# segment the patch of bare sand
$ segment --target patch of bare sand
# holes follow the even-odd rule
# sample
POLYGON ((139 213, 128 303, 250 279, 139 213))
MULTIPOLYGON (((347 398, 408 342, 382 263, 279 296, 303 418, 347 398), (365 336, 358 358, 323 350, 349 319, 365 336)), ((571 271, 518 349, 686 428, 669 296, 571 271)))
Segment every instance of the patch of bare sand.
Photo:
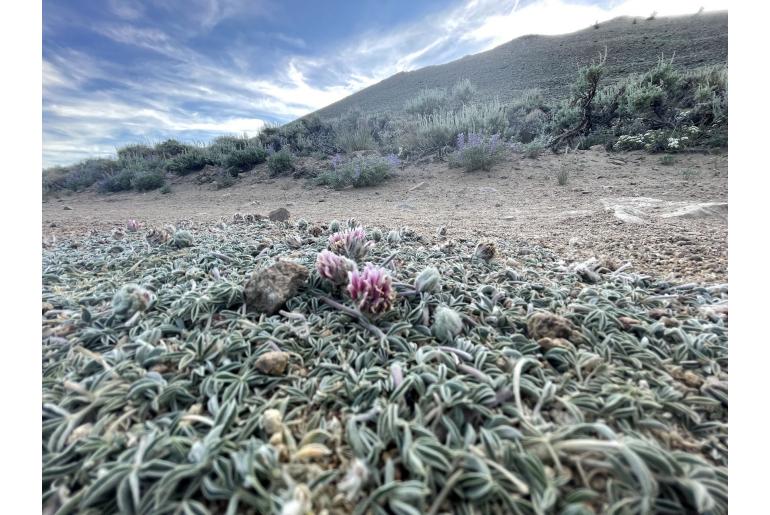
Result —
POLYGON ((591 149, 567 155, 544 155, 537 159, 526 159, 514 154, 488 172, 466 173, 439 161, 405 166, 388 182, 378 187, 335 191, 308 185, 307 181, 288 178, 268 179, 263 165, 241 177, 234 187, 216 191, 209 185, 198 185, 190 178, 175 178, 169 196, 158 192, 103 195, 91 192, 43 200, 43 237, 73 238, 86 229, 108 230, 124 226, 129 217, 151 226, 185 220, 208 222, 231 216, 236 212, 265 214, 274 208, 287 207, 293 219, 303 218, 317 224, 354 217, 364 224, 391 227, 408 226, 424 235, 433 235, 439 226, 447 226, 449 238, 527 240, 547 247, 571 261, 597 257, 623 262, 630 261, 635 271, 672 278, 679 281, 727 282, 727 215, 723 208, 706 210, 718 216, 662 216, 677 210, 644 211, 637 221, 622 221, 607 205, 606 199, 648 198, 684 210, 695 204, 721 205, 727 202, 727 155, 677 154, 674 165, 662 166, 660 156, 639 153, 611 154, 591 149), (556 175, 562 169, 568 169, 569 178, 567 186, 557 186, 556 175))

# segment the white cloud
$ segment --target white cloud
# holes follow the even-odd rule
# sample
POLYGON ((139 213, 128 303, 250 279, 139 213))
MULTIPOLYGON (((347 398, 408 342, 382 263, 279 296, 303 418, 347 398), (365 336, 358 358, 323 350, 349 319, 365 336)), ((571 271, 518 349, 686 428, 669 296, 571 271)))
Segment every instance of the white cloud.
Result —
POLYGON ((655 12, 660 16, 669 16, 695 13, 702 7, 707 10, 727 10, 727 0, 632 0, 622 1, 607 9, 597 5, 576 4, 561 0, 544 0, 518 8, 518 1, 507 13, 485 17, 477 27, 465 33, 461 38, 485 43, 482 49, 488 49, 520 36, 531 34, 550 35, 562 34, 577 31, 585 28, 597 21, 601 22, 620 16, 646 17, 655 12))
POLYGON ((109 7, 114 14, 123 19, 130 20, 134 20, 140 18, 144 13, 144 8, 141 3, 134 0, 109 0, 109 7))

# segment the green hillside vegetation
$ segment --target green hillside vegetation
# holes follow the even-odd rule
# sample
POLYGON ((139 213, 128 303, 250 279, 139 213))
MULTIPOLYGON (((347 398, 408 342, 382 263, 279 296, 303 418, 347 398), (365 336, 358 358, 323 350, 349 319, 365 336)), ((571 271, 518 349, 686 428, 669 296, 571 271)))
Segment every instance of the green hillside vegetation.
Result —
POLYGON ((323 119, 336 118, 354 109, 370 114, 385 113, 393 115, 404 109, 403 98, 414 98, 420 90, 447 88, 464 78, 472 78, 481 100, 488 101, 498 99, 503 103, 511 103, 529 89, 539 89, 546 99, 553 100, 563 98, 569 94, 569 87, 579 66, 591 61, 598 52, 608 48, 605 79, 608 83, 622 80, 631 74, 642 73, 654 65, 661 55, 676 56, 676 63, 683 70, 727 63, 728 17, 726 11, 652 19, 621 17, 569 34, 553 36, 529 35, 518 38, 485 52, 467 56, 452 62, 397 74, 326 107, 316 112, 323 119))
MULTIPOLYGON (((554 89, 528 89, 507 100, 505 87, 500 89, 501 96, 491 99, 485 92, 489 84, 464 77, 446 85, 419 89, 386 112, 354 108, 334 117, 325 116, 335 110, 323 110, 282 126, 267 126, 254 138, 223 136, 206 145, 192 145, 170 140, 154 145, 132 145, 118 150, 116 159, 89 159, 74 165, 43 170, 43 193, 63 190, 78 191, 93 187, 104 193, 132 190, 143 191, 164 187, 167 174, 183 175, 198 172, 208 166, 215 167, 217 187, 231 186, 239 175, 267 161, 270 176, 294 173, 296 157, 313 156, 329 164, 311 172, 317 183, 340 188, 348 186, 371 186, 386 180, 391 168, 430 154, 467 170, 488 169, 507 152, 519 152, 534 158, 545 150, 559 151, 565 148, 586 148, 599 144, 612 151, 641 150, 672 153, 695 149, 723 148, 727 146, 728 119, 727 68, 725 63, 693 67, 693 57, 658 55, 657 60, 639 72, 618 77, 617 56, 628 56, 629 46, 608 47, 586 59, 566 83, 564 95, 557 95, 554 89), (362 163, 360 153, 387 156, 378 162, 362 163), (361 170, 370 165, 378 170, 361 179, 361 170)), ((697 62, 718 59, 719 51, 706 51, 720 38, 712 34, 703 45, 703 56, 697 62)), ((704 31, 726 16, 705 16, 689 23, 704 31)), ((684 23, 681 18, 653 21, 670 30, 684 23)), ((623 20, 615 20, 603 26, 608 31, 623 20)))

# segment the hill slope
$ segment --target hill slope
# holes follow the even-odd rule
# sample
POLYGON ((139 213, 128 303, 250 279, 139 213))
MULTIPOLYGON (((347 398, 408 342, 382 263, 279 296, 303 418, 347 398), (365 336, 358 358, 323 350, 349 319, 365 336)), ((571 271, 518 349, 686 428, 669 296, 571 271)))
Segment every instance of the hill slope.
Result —
POLYGON ((404 100, 413 96, 422 88, 449 87, 461 78, 470 78, 483 98, 498 98, 504 102, 516 97, 522 90, 539 87, 548 98, 564 96, 574 79, 577 67, 587 63, 606 47, 608 51, 607 64, 607 76, 609 80, 649 69, 661 55, 668 57, 675 55, 675 63, 678 67, 687 68, 726 63, 728 46, 728 18, 727 11, 647 20, 622 17, 601 23, 597 30, 592 27, 570 34, 555 36, 528 35, 518 38, 488 51, 466 57, 441 65, 431 66, 409 72, 401 72, 316 112, 322 119, 338 116, 352 109, 359 109, 365 113, 386 112, 394 113, 403 109, 404 100))

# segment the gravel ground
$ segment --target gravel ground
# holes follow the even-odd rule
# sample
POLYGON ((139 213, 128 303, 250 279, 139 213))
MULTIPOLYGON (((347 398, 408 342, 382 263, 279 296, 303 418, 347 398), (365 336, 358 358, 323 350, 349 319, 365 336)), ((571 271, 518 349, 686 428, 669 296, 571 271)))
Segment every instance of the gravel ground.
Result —
POLYGON ((595 257, 621 263, 630 262, 633 270, 685 282, 727 283, 727 215, 661 218, 653 208, 640 224, 623 222, 604 206, 614 198, 645 197, 672 203, 727 202, 727 155, 679 154, 672 165, 663 166, 660 156, 641 153, 608 154, 602 150, 589 150, 567 155, 546 155, 531 160, 514 154, 488 172, 466 173, 438 161, 404 166, 394 178, 379 187, 339 191, 309 186, 307 181, 287 178, 268 179, 264 165, 241 177, 235 186, 216 192, 211 185, 197 185, 192 177, 173 179, 171 195, 162 195, 158 192, 103 195, 92 192, 43 199, 43 239, 76 239, 83 231, 121 228, 130 217, 150 226, 181 221, 210 222, 239 213, 267 214, 271 209, 286 207, 293 217, 319 223, 354 217, 363 223, 390 227, 407 226, 424 235, 433 235, 439 226, 446 226, 448 238, 521 240, 542 245, 571 262, 595 257), (569 178, 566 186, 557 185, 556 175, 565 168, 569 178))

